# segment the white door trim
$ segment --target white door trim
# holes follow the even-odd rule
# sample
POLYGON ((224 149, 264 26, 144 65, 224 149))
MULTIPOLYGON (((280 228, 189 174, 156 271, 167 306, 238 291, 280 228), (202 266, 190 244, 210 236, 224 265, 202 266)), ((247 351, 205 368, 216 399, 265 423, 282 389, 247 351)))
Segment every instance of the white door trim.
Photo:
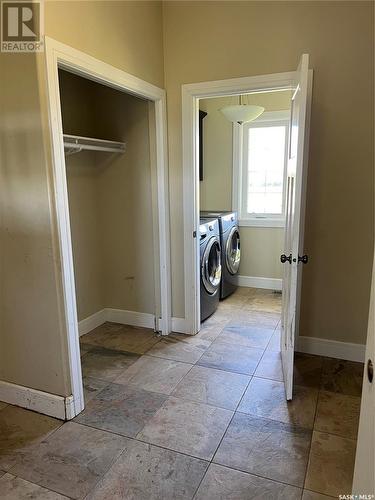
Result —
POLYGON ((183 173, 183 206, 184 228, 184 266, 185 288, 185 331, 191 334, 197 333, 200 328, 200 289, 199 244, 198 238, 192 236, 199 233, 199 198, 198 151, 198 107, 199 99, 232 95, 240 93, 273 91, 272 90, 292 88, 295 72, 287 72, 273 74, 188 84, 182 86, 182 123, 183 173))
POLYGON ((158 234, 159 248, 161 320, 160 329, 164 335, 171 332, 171 290, 168 173, 166 139, 166 95, 164 90, 84 53, 48 37, 45 37, 45 57, 47 80, 49 120, 52 148, 52 181, 60 255, 55 255, 55 260, 62 263, 57 266, 57 272, 62 275, 63 299, 60 305, 63 312, 68 347, 69 369, 74 405, 74 416, 81 412, 84 407, 75 289, 67 190, 58 76, 58 68, 62 68, 118 90, 127 92, 154 102, 155 106, 156 138, 156 169, 158 234))

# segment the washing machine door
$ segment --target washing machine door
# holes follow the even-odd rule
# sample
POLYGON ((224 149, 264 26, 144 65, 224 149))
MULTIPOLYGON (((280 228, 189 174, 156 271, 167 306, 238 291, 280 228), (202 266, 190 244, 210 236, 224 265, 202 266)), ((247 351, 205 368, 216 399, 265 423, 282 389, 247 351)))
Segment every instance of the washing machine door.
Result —
POLYGON ((216 237, 212 237, 208 242, 202 257, 201 270, 202 281, 205 289, 210 295, 214 295, 218 291, 220 284, 222 271, 221 262, 221 251, 219 242, 216 237))
POLYGON ((237 227, 233 227, 230 232, 226 244, 225 252, 226 262, 227 268, 231 274, 235 275, 238 271, 240 263, 240 237, 239 232, 237 227))

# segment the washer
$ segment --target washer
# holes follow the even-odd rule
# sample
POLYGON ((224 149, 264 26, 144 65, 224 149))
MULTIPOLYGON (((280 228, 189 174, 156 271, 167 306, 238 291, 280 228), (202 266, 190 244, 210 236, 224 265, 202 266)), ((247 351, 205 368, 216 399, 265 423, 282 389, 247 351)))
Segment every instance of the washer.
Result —
POLYGON ((200 277, 201 275, 200 298, 201 321, 203 321, 213 314, 216 310, 220 299, 220 288, 222 272, 221 257, 221 252, 219 223, 217 219, 211 218, 201 220, 199 229, 200 237, 200 277))
POLYGON ((219 211, 215 212, 210 212, 201 212, 201 218, 217 218, 219 222, 222 257, 222 264, 223 268, 222 273, 222 278, 220 294, 220 298, 223 299, 232 294, 238 288, 238 273, 240 262, 240 236, 238 224, 238 217, 236 212, 223 212, 219 211))

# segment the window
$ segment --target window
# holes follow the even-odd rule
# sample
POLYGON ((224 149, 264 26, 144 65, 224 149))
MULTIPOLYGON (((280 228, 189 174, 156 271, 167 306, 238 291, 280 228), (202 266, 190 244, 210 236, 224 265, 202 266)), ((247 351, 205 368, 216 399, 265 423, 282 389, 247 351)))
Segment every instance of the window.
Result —
POLYGON ((289 125, 289 111, 283 111, 272 113, 265 113, 255 121, 242 125, 242 130, 237 130, 237 139, 234 143, 234 147, 238 148, 237 155, 237 161, 234 161, 235 175, 234 197, 237 202, 237 208, 241 225, 274 226, 283 226, 285 217, 285 185, 287 161, 287 152, 289 125))

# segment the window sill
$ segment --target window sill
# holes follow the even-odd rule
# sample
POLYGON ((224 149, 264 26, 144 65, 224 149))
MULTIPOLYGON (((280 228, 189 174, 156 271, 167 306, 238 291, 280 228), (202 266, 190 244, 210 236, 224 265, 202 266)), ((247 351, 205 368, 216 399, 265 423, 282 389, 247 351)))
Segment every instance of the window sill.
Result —
POLYGON ((285 227, 285 219, 281 218, 249 218, 247 219, 239 219, 239 226, 242 227, 270 227, 281 228, 285 227))

